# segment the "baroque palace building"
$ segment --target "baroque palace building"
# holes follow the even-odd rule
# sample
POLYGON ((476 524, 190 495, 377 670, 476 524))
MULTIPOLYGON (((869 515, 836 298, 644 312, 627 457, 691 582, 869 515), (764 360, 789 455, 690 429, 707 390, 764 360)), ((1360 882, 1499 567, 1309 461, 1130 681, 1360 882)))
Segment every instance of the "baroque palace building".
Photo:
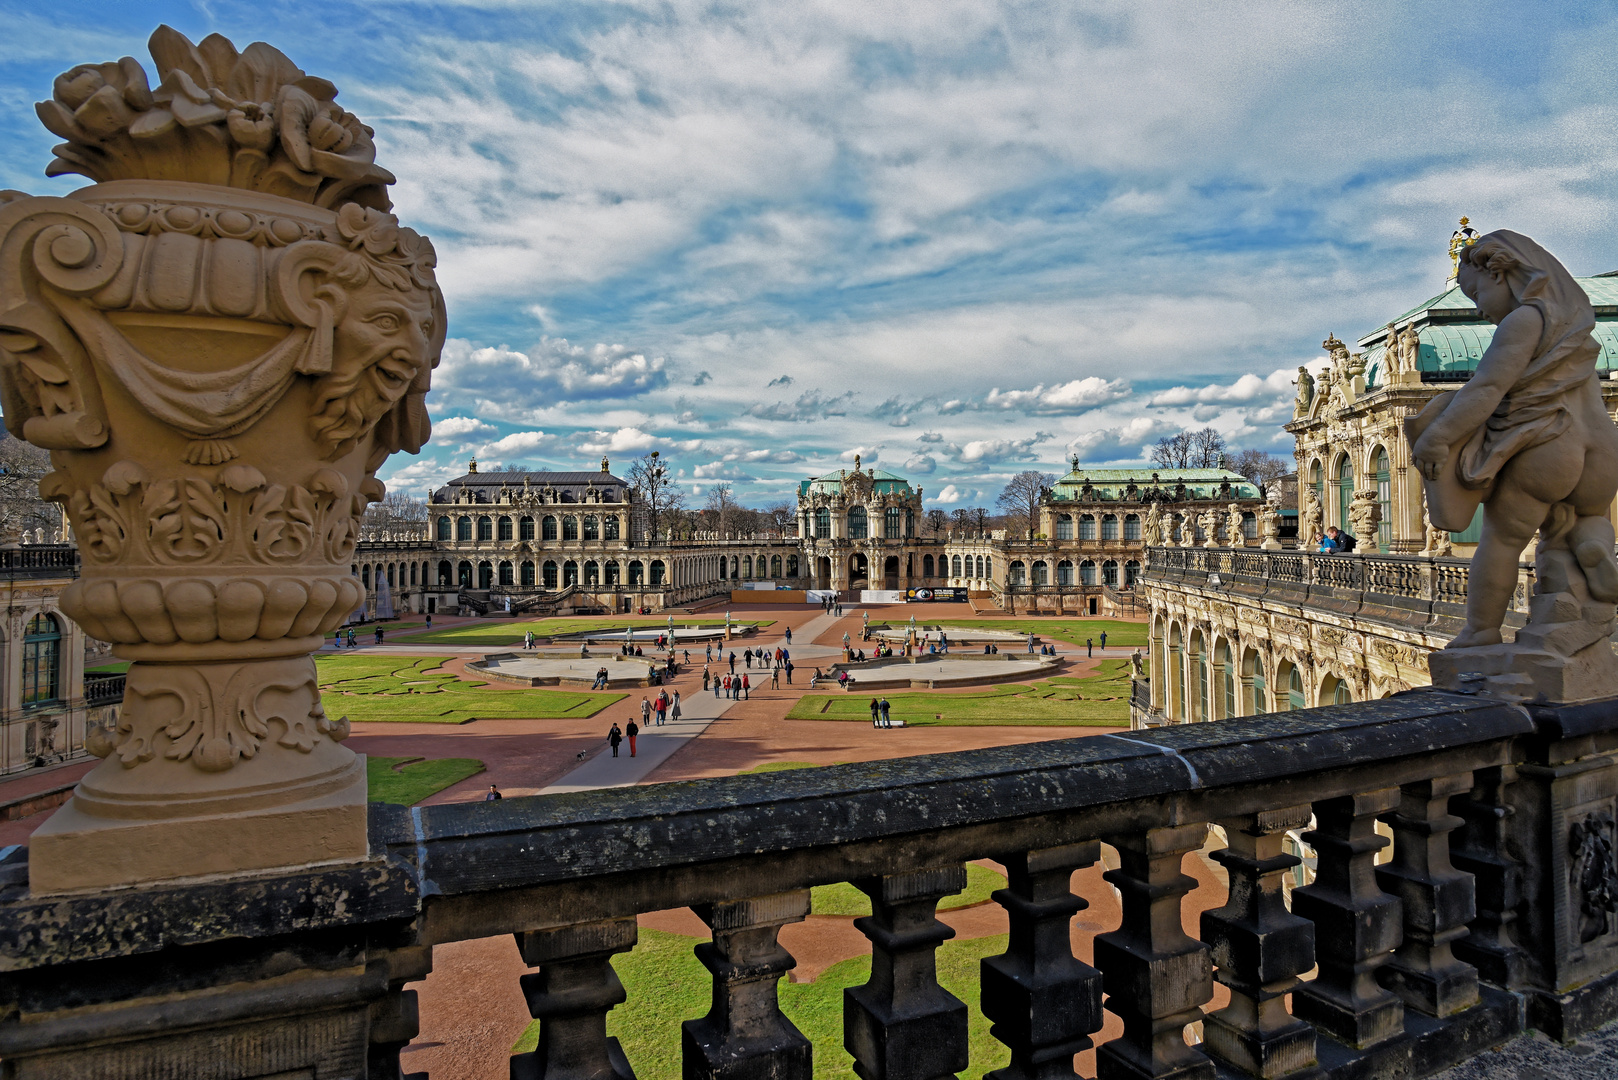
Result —
MULTIPOLYGON (((1331 365, 1317 378, 1300 367, 1294 419, 1285 427, 1294 437, 1298 474, 1298 550, 1263 551, 1246 544, 1215 551, 1182 552, 1166 547, 1151 550, 1141 589, 1151 615, 1150 676, 1138 683, 1132 712, 1136 726, 1189 722, 1377 698, 1429 683, 1426 654, 1445 645, 1459 629, 1465 605, 1467 564, 1477 539, 1478 521, 1462 533, 1435 532, 1427 526, 1422 485, 1401 426, 1436 396, 1470 377, 1495 331, 1454 283, 1453 273, 1445 291, 1357 339, 1357 353, 1331 334, 1324 343, 1331 365), (1345 529, 1360 541, 1354 554, 1313 554, 1312 542, 1328 524, 1345 529)), ((1616 273, 1578 279, 1594 305, 1601 377, 1609 381, 1618 362, 1618 278, 1616 273)), ((1510 625, 1522 626, 1533 584, 1532 550, 1524 553, 1510 625)), ((1618 382, 1602 382, 1609 414, 1618 415, 1618 382)))
POLYGON ((952 588, 971 595, 982 607, 1013 612, 1131 614, 1149 540, 1158 533, 1169 543, 1203 544, 1234 529, 1257 541, 1268 506, 1250 481, 1227 469, 1085 470, 1078 463, 1043 496, 1034 538, 1007 538, 1003 531, 946 530, 923 536, 923 490, 896 474, 868 467, 856 466, 800 481, 795 536, 737 539, 652 537, 647 511, 630 483, 613 475, 606 459, 598 472, 479 472, 472 461, 468 472, 431 494, 425 527, 366 530, 356 551, 354 570, 367 596, 358 618, 436 612, 566 611, 660 611, 767 584, 786 589, 903 594, 906 590, 952 588))

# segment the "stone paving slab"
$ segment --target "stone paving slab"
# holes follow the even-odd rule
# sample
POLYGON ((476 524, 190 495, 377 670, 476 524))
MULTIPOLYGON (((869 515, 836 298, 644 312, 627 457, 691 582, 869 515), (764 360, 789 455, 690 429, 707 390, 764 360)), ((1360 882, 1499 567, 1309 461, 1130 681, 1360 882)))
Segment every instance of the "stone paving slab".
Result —
POLYGON ((1431 1080, 1613 1080, 1618 1077, 1618 1021, 1578 1039, 1572 1046, 1563 1046, 1536 1032, 1479 1055, 1464 1063, 1435 1075, 1431 1080))
MULTIPOLYGON (((593 750, 585 761, 551 785, 542 789, 541 794, 572 792, 638 784, 688 742, 700 735, 734 703, 726 698, 714 698, 711 693, 694 692, 682 695, 680 721, 645 727, 637 739, 637 754, 631 759, 627 738, 621 746, 619 756, 614 757, 605 745, 593 750)), ((614 721, 625 729, 630 718, 640 723, 640 701, 632 697, 595 716, 604 736, 614 721)))

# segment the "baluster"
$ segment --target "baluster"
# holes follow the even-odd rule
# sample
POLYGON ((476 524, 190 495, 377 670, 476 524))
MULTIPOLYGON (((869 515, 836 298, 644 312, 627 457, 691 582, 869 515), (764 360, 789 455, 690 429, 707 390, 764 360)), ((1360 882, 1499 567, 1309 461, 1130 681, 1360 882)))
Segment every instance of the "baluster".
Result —
POLYGON ((389 993, 371 1005, 367 1076, 371 1080, 398 1080, 402 1075, 399 1055, 406 1045, 419 1034, 419 1011, 416 991, 404 989, 406 983, 422 980, 431 972, 431 946, 422 945, 390 950, 383 961, 388 969, 389 993))
POLYGON ((1159 828, 1111 840, 1119 853, 1121 866, 1102 875, 1121 892, 1121 929, 1095 937, 1095 963, 1103 974, 1107 1009, 1122 1017, 1124 1034, 1102 1045, 1097 1052, 1098 1079, 1173 1077, 1177 1080, 1214 1080, 1213 1061, 1184 1042, 1184 1028, 1203 1019, 1201 1006, 1213 997, 1209 946, 1184 934, 1180 901, 1197 883, 1181 871, 1184 855, 1200 849, 1207 836, 1206 824, 1159 828))
POLYGON ((1011 1065, 989 1074, 987 1080, 1045 1080, 1074 1076, 1072 1057, 1092 1045, 1089 1035, 1102 1027, 1101 974, 1072 955, 1071 917, 1089 904, 1070 892, 1072 872, 1094 864, 1099 857, 1099 842, 1091 842, 1033 851, 1006 860, 1009 887, 992 895, 1009 912, 1010 937, 1006 953, 981 960, 982 1012, 994 1023, 990 1033, 1013 1051, 1011 1065))
POLYGON ((1404 1026, 1403 1003, 1375 980, 1376 969, 1388 962, 1402 941, 1402 911, 1399 899, 1382 891, 1373 870, 1376 853, 1391 842, 1375 832, 1376 816, 1398 805, 1399 789, 1390 788, 1314 803, 1317 828, 1302 836, 1317 851, 1318 863, 1315 883, 1292 892, 1292 912, 1314 923, 1318 977, 1293 991, 1293 1013, 1345 1044, 1363 1049, 1402 1035, 1404 1026))
POLYGON ((682 1023, 683 1077, 687 1080, 766 1078, 770 1080, 808 1080, 812 1075, 812 1048, 808 1039, 779 1011, 777 987, 780 976, 795 966, 795 960, 777 941, 781 926, 804 920, 810 909, 810 891, 800 890, 768 896, 706 905, 693 909, 713 931, 713 940, 696 945, 695 954, 713 976, 712 1006, 706 1017, 682 1023))
POLYGON ((864 1080, 931 1080, 956 1074, 968 1065, 968 1007, 937 984, 935 952, 939 944, 956 936, 954 930, 935 918, 937 902, 966 888, 965 866, 958 865, 876 877, 853 882, 872 899, 873 916, 856 919, 854 925, 873 942, 871 977, 865 985, 844 990, 844 1046, 855 1059, 855 1072, 864 1080))
POLYGON ((540 969, 519 979, 532 1016, 542 1022, 537 1050, 511 1057, 511 1080, 635 1080, 616 1038, 606 1036, 606 1016, 610 1009, 626 1000, 626 993, 610 962, 612 954, 633 949, 637 939, 637 923, 633 916, 540 931, 518 933, 516 937, 524 962, 540 969))
POLYGON ((1453 944, 1455 955, 1477 967, 1482 978, 1501 987, 1516 988, 1524 983, 1526 956, 1516 941, 1517 908, 1522 899, 1520 865, 1507 854, 1510 841, 1510 819, 1515 812, 1507 803, 1506 790, 1517 778, 1516 765, 1505 765, 1478 770, 1472 792, 1451 804, 1465 822, 1452 849, 1452 863, 1460 870, 1474 875, 1478 915, 1470 926, 1471 934, 1453 944))
POLYGON ((1476 916, 1473 876, 1451 866, 1448 834, 1465 823, 1448 812, 1449 797, 1467 793, 1472 787, 1472 773, 1462 773, 1402 786, 1398 810, 1381 818, 1395 832, 1394 859, 1376 871, 1381 888, 1399 897, 1403 905, 1404 943, 1378 977, 1411 1008, 1428 1016, 1447 1017, 1468 1009, 1479 1001, 1477 969, 1453 956, 1452 943, 1468 934, 1467 924, 1476 916))
POLYGON ((1229 899, 1225 906, 1201 915, 1201 937, 1210 947, 1217 979, 1230 990, 1231 1004, 1206 1016, 1203 1044, 1214 1057, 1261 1078, 1281 1077, 1315 1065, 1315 1029, 1287 1012, 1285 996, 1300 984, 1299 976, 1314 967, 1314 924, 1287 911, 1282 886, 1283 873, 1302 861, 1284 851, 1286 830, 1307 826, 1313 808, 1306 804, 1244 816, 1223 822, 1229 847, 1211 855, 1229 871, 1229 899))

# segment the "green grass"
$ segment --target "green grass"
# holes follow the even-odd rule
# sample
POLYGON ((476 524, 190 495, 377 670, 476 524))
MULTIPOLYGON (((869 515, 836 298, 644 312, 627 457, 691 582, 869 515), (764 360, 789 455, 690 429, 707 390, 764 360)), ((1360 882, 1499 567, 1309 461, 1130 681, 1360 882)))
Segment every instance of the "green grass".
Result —
MULTIPOLYGON (((814 887, 811 891, 812 914, 823 915, 857 917, 867 916, 872 913, 869 897, 848 882, 814 887)), ((1006 878, 997 872, 975 864, 967 864, 967 886, 963 891, 940 901, 937 909, 943 912, 986 902, 993 891, 1006 887, 1006 878)))
POLYGON ((1108 647, 1144 647, 1147 643, 1148 623, 1108 619, 1066 619, 1046 617, 1008 619, 962 619, 956 622, 944 622, 945 626, 955 626, 965 633, 975 630, 989 630, 1010 631, 1025 635, 1030 631, 1044 639, 1058 639, 1082 647, 1087 639, 1093 639, 1096 647, 1100 648, 1100 634, 1104 631, 1108 634, 1108 647))
POLYGON ((770 773, 783 771, 816 768, 822 767, 817 763, 794 761, 777 761, 766 763, 742 770, 736 775, 748 775, 770 773))
POLYGON ((484 683, 464 681, 447 672, 428 673, 446 660, 442 657, 403 657, 316 654, 316 662, 326 710, 333 716, 347 715, 351 722, 419 722, 461 724, 476 719, 536 719, 589 717, 626 698, 625 694, 534 689, 482 689, 484 683))
POLYGON ((85 669, 85 674, 113 674, 126 673, 131 664, 128 660, 101 664, 85 669))
MULTIPOLYGON (((407 621, 401 620, 393 620, 378 622, 373 621, 360 624, 354 624, 353 628, 357 638, 366 635, 373 635, 375 629, 379 626, 385 631, 385 635, 400 631, 407 631, 425 626, 425 621, 421 619, 412 619, 407 621)), ((350 626, 345 625, 342 629, 345 635, 350 626)))
MULTIPOLYGON (((1128 726, 1130 685, 1129 660, 1100 660, 1096 674, 1083 677, 1058 676, 1031 684, 1008 684, 970 693, 910 692, 886 695, 892 719, 903 720, 907 726, 982 726, 1005 725, 1050 726, 1128 726)), ((807 693, 786 716, 792 719, 870 722, 869 702, 873 694, 861 692, 807 693)))
POLYGON ((465 758, 427 759, 413 758, 367 757, 369 801, 409 806, 484 770, 485 766, 481 760, 465 758))
MULTIPOLYGON (((626 616, 606 619, 558 618, 534 620, 500 620, 482 621, 410 635, 409 642, 474 647, 514 646, 521 643, 529 630, 539 638, 614 627, 621 629, 627 625, 643 628, 667 628, 667 617, 626 616)), ((698 618, 675 616, 675 627, 724 627, 724 618, 698 618)), ((773 626, 771 621, 732 619, 732 626, 773 626)))
MULTIPOLYGON (((639 1080, 677 1080, 681 1075, 681 1021, 705 1015, 711 1004, 711 977, 691 952, 700 939, 654 930, 641 930, 638 946, 629 954, 616 957, 612 962, 628 994, 628 1002, 608 1013, 607 1033, 618 1038, 639 1080)), ((782 1011, 813 1042, 814 1080, 855 1080, 851 1056, 842 1048, 843 989, 864 984, 870 977, 871 958, 862 955, 831 966, 812 983, 778 983, 782 1011)), ((1006 951, 1008 937, 1003 935, 944 943, 936 952, 939 984, 969 1005, 969 1068, 960 1075, 972 1080, 1009 1063, 1009 1051, 989 1034, 990 1024, 979 1011, 980 960, 1006 951)), ((535 1020, 513 1047, 513 1052, 525 1052, 537 1047, 539 1022, 535 1020)))

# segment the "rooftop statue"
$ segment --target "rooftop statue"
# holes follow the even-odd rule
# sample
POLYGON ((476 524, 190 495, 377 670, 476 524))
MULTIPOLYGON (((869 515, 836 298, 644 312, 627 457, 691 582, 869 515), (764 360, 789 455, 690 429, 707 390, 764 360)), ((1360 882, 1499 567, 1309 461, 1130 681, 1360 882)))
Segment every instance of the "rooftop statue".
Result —
POLYGON ((1589 298, 1562 264, 1530 238, 1500 229, 1458 249, 1458 286, 1498 328, 1473 377, 1461 389, 1438 396, 1406 424, 1414 462, 1424 479, 1430 518, 1438 529, 1461 532, 1483 506, 1482 536, 1470 569, 1466 627, 1431 663, 1437 685, 1467 683, 1512 697, 1569 700, 1618 692, 1618 671, 1607 639, 1613 632, 1618 573, 1609 508, 1618 489, 1618 431, 1604 409, 1595 369, 1599 349, 1592 337, 1594 314, 1589 298), (1502 645, 1501 625, 1516 586, 1518 558, 1537 532, 1536 587, 1528 623, 1511 646, 1502 645))

